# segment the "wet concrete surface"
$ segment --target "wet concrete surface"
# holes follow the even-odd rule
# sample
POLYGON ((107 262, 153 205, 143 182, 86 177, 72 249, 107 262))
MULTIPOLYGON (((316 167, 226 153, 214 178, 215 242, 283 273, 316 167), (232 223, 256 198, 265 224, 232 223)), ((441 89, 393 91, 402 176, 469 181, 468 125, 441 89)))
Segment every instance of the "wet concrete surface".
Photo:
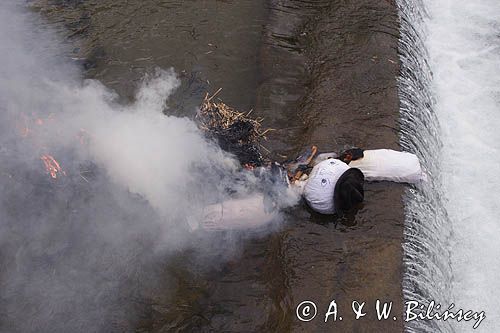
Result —
MULTIPOLYGON (((204 1, 49 1, 37 2, 37 8, 53 22, 74 47, 71 56, 80 59, 87 77, 99 79, 126 99, 132 98, 134 90, 143 75, 157 67, 174 68, 184 82, 173 100, 176 115, 192 116, 205 91, 223 88, 220 98, 240 110, 255 109, 255 115, 264 117, 264 126, 274 128, 266 145, 274 158, 281 160, 293 157, 305 147, 315 143, 323 151, 339 150, 352 145, 368 148, 398 148, 398 103, 396 81, 398 70, 397 42, 398 32, 396 7, 393 1, 358 0, 204 1)), ((331 217, 318 217, 301 204, 287 212, 287 222, 281 229, 263 236, 232 236, 237 247, 226 257, 211 264, 200 262, 199 253, 187 251, 158 265, 165 266, 156 271, 157 279, 165 279, 165 285, 141 293, 134 303, 139 319, 122 330, 151 332, 190 331, 213 332, 327 332, 402 332, 402 298, 401 291, 403 222, 402 185, 386 183, 366 184, 365 202, 358 212, 342 218, 336 228, 331 217), (318 305, 318 316, 310 322, 300 322, 295 315, 295 308, 302 300, 312 300, 318 305), (377 321, 374 309, 376 299, 394 302, 392 312, 398 320, 377 321), (324 314, 332 298, 337 301, 342 321, 324 323, 324 314), (366 317, 356 321, 350 307, 352 300, 365 301, 366 317)))

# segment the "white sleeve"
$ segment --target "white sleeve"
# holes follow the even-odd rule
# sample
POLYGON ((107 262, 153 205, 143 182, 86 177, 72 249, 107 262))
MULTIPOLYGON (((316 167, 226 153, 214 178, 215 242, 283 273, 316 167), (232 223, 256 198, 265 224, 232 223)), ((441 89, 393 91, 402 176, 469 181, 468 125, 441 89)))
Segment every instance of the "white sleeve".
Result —
POLYGON ((348 165, 359 169, 364 173, 366 181, 390 181, 406 183, 417 183, 425 180, 426 176, 421 167, 418 157, 414 154, 406 152, 402 152, 386 149, 380 149, 376 150, 364 150, 364 157, 358 160, 353 161, 348 165))

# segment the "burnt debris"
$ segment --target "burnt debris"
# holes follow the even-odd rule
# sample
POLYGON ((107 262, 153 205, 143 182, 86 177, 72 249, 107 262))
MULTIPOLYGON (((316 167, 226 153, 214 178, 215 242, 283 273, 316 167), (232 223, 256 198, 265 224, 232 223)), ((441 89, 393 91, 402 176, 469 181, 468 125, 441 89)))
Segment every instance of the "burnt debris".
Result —
POLYGON ((208 137, 216 141, 222 149, 235 155, 242 165, 256 166, 260 166, 266 162, 262 150, 266 148, 262 146, 261 141, 266 139, 265 135, 272 129, 261 130, 261 123, 263 119, 259 118, 254 119, 250 117, 251 111, 246 114, 238 111, 222 102, 220 99, 215 99, 215 97, 221 90, 220 88, 214 95, 210 96, 207 93, 196 117, 198 125, 208 137))

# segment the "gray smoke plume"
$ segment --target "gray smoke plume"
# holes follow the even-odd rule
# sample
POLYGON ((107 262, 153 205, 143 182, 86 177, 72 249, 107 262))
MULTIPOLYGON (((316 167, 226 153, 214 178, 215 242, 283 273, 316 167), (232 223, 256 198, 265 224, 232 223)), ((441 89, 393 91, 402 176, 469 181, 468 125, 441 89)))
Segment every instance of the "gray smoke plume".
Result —
POLYGON ((0 2, 0 172, 0 332, 63 332, 126 331, 135 325, 137 313, 133 299, 148 298, 164 281, 160 281, 161 264, 169 254, 189 246, 204 246, 210 251, 209 236, 202 242, 190 233, 186 221, 197 217, 204 206, 227 197, 227 187, 243 193, 251 191, 257 180, 250 175, 238 176, 238 162, 205 139, 191 120, 164 115, 166 100, 179 83, 172 70, 159 70, 146 76, 133 104, 121 105, 116 95, 97 81, 83 80, 77 68, 60 56, 63 47, 36 17, 9 1, 0 2), (234 177, 241 179, 239 187, 234 186, 234 177))

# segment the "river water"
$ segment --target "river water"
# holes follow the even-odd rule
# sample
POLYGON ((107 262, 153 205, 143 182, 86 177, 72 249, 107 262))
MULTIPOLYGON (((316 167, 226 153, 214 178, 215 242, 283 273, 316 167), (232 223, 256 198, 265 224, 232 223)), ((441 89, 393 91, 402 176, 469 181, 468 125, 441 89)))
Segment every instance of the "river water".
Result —
MULTIPOLYGON (((453 275, 452 298, 460 306, 485 311, 488 319, 480 329, 484 332, 496 331, 500 328, 498 280, 500 261, 497 255, 500 230, 498 222, 499 202, 495 195, 500 189, 500 183, 496 176, 500 170, 500 165, 496 157, 500 148, 498 131, 500 124, 498 114, 500 106, 500 97, 498 89, 500 82, 500 38, 498 32, 500 24, 500 5, 497 1, 459 2, 438 1, 427 4, 431 18, 428 22, 430 32, 428 42, 430 60, 434 73, 437 103, 436 112, 442 127, 443 141, 442 173, 447 208, 454 232, 450 249, 453 275), (470 154, 484 156, 484 161, 476 164, 470 154)), ((458 324, 455 329, 463 332, 468 331, 467 326, 458 324)))

